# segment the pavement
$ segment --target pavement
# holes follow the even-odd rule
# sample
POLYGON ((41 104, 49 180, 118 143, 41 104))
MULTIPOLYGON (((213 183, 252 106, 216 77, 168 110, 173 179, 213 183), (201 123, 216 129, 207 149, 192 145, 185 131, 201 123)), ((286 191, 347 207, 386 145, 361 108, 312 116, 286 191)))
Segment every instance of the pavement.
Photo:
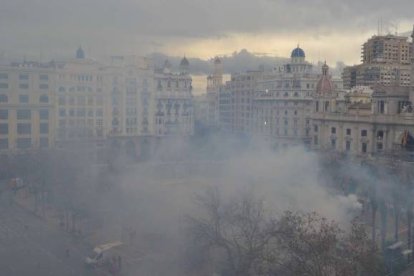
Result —
POLYGON ((17 276, 39 276, 56 275, 67 276, 71 275, 82 276, 109 275, 104 271, 87 269, 84 265, 84 260, 86 256, 90 254, 92 249, 81 240, 74 237, 63 231, 51 226, 43 220, 22 207, 7 200, 0 200, 0 275, 17 276), (67 256, 66 249, 69 249, 69 256, 67 256))

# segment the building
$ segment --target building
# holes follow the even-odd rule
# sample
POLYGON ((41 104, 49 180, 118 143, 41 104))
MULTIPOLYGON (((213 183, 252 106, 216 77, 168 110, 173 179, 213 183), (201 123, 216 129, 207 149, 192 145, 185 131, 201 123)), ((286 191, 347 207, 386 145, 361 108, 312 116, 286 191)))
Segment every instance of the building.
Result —
POLYGON ((149 148, 156 144, 151 141, 165 137, 176 136, 184 137, 194 135, 194 118, 192 88, 192 80, 189 74, 189 61, 183 57, 178 72, 173 72, 171 64, 167 63, 162 70, 154 70, 151 59, 133 56, 120 56, 112 57, 109 63, 104 64, 86 57, 85 52, 79 47, 74 58, 62 61, 51 62, 46 64, 30 62, 18 63, 0 67, 0 150, 6 151, 48 148, 75 149, 86 150, 96 157, 110 149, 117 149, 133 158, 141 156, 143 151, 149 153, 149 148))
POLYGON ((233 128, 233 104, 234 102, 232 101, 233 97, 232 98, 231 82, 227 81, 225 85, 224 85, 220 88, 218 96, 219 114, 219 121, 218 125, 220 129, 224 132, 230 132, 233 128))
POLYGON ((174 136, 190 136, 194 134, 194 116, 193 107, 192 84, 192 79, 189 73, 189 61, 184 57, 181 62, 178 73, 174 73, 169 67, 165 66, 163 69, 155 71, 154 81, 155 85, 155 91, 153 96, 155 107, 152 118, 155 123, 153 135, 157 137, 174 136))
POLYGON ((217 127, 219 123, 219 92, 223 84, 223 66, 221 61, 219 57, 215 57, 213 63, 214 61, 214 70, 213 74, 207 77, 207 83, 206 96, 208 104, 208 108, 207 113, 208 114, 206 124, 209 127, 217 127))
MULTIPOLYGON (((262 136, 274 146, 284 146, 302 144, 304 143, 309 145, 311 140, 310 131, 310 118, 312 111, 312 97, 314 92, 317 87, 320 73, 314 71, 312 64, 308 63, 305 58, 305 53, 301 48, 297 47, 291 52, 291 62, 270 72, 266 72, 258 82, 255 88, 255 94, 253 106, 252 129, 252 134, 262 136)), ((332 88, 336 90, 341 90, 342 85, 340 80, 332 80, 332 88)))
POLYGON ((98 145, 102 146, 108 132, 108 124, 105 118, 109 115, 106 110, 106 103, 107 97, 104 85, 104 67, 99 63, 92 59, 86 58, 83 49, 79 48, 76 53, 75 58, 64 61, 56 62, 54 72, 56 75, 56 87, 55 92, 56 96, 55 109, 55 115, 57 124, 56 129, 56 146, 62 148, 81 143, 88 143, 93 146, 98 145))
POLYGON ((0 152, 20 152, 30 150, 47 149, 54 146, 55 139, 55 117, 54 94, 56 83, 56 75, 53 63, 46 63, 25 62, 21 63, 16 63, 6 66, 0 66, 0 152))
POLYGON ((349 89, 356 86, 373 86, 377 84, 386 85, 393 85, 396 80, 401 86, 410 86, 410 58, 412 54, 410 50, 411 43, 407 41, 407 37, 392 35, 379 36, 381 35, 370 38, 362 47, 362 64, 346 67, 343 72, 344 88, 349 89))
POLYGON ((260 70, 255 71, 248 71, 244 73, 237 73, 231 75, 231 79, 228 83, 227 86, 231 93, 231 125, 230 130, 232 133, 245 134, 251 132, 254 106, 255 93, 258 81, 263 77, 264 71, 260 70))
MULTIPOLYGON (((326 151, 333 151, 356 156, 386 156, 407 153, 414 150, 414 111, 413 107, 414 99, 414 80, 411 78, 411 87, 396 81, 391 84, 378 84, 373 87, 368 100, 366 91, 364 97, 360 100, 360 94, 355 101, 355 91, 345 97, 344 101, 330 88, 329 79, 323 76, 319 81, 326 84, 323 93, 317 92, 314 97, 312 118, 312 132, 313 140, 312 147, 317 150, 326 151)), ((410 73, 414 77, 414 58, 411 57, 410 73)), ((414 41, 414 29, 412 36, 414 41)))

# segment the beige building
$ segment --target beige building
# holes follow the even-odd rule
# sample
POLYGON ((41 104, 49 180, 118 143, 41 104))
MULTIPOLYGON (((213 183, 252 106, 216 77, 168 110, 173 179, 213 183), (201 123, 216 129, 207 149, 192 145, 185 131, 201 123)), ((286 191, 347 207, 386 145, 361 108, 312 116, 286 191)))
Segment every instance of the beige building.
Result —
MULTIPOLYGON (((314 92, 317 87, 320 73, 314 72, 312 64, 308 63, 305 59, 305 53, 301 48, 297 47, 292 51, 291 58, 291 62, 271 72, 266 72, 258 82, 255 88, 255 95, 253 107, 252 128, 252 133, 265 138, 270 144, 277 146, 284 146, 300 144, 305 144, 309 145, 311 140, 310 131, 310 119, 312 111, 312 97, 314 92)), ((339 90, 343 87, 340 80, 332 80, 332 89, 339 90)))
POLYGON ((386 35, 384 36, 374 36, 367 41, 362 47, 362 64, 344 68, 343 74, 344 88, 349 89, 355 86, 372 86, 377 84, 386 85, 393 85, 397 81, 400 86, 410 86, 410 60, 411 54, 410 49, 411 43, 407 41, 407 37, 391 35, 386 35))
POLYGON ((104 87, 104 70, 103 66, 94 60, 85 58, 83 50, 79 48, 74 59, 56 63, 55 72, 57 76, 55 94, 56 92, 56 120, 57 124, 56 129, 57 133, 56 138, 56 143, 58 147, 65 147, 73 143, 84 142, 99 143, 103 147, 103 142, 108 132, 108 126, 105 119, 109 116, 105 108, 105 103, 107 98, 104 87))
POLYGON ((56 84, 56 76, 53 63, 46 64, 30 62, 23 62, 0 67, 0 151, 19 152, 29 150, 46 149, 54 146, 55 123, 54 111, 54 92, 56 84))
MULTIPOLYGON (((375 85, 369 100, 352 101, 348 100, 344 101, 331 89, 326 89, 322 92, 317 90, 313 104, 314 111, 312 115, 312 132, 313 140, 312 147, 317 150, 337 152, 363 156, 390 155, 414 150, 414 114, 413 110, 414 96, 414 77, 411 81, 411 87, 400 85, 396 82, 392 85, 375 85)), ((323 76, 320 81, 325 83, 327 88, 331 85, 328 76, 323 76)), ((414 75, 414 57, 411 61, 411 74, 414 75)), ((349 95, 349 99, 353 99, 353 95, 349 95)), ((414 30, 412 36, 414 41, 414 30)))

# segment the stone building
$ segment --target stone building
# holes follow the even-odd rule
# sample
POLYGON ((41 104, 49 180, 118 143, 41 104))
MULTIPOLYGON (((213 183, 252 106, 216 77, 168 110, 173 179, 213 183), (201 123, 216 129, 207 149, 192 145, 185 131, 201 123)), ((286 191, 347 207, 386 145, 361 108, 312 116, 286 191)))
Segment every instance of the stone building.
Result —
POLYGON ((54 92, 56 84, 56 76, 53 63, 48 63, 25 62, 21 63, 13 63, 7 66, 0 66, 0 152, 20 152, 29 150, 46 149, 53 147, 55 140, 55 119, 54 92))
MULTIPOLYGON (((411 87, 400 83, 397 77, 392 81, 392 85, 377 84, 372 89, 370 100, 351 101, 352 95, 344 98, 348 100, 341 99, 330 87, 329 80, 324 74, 320 80, 326 88, 323 93, 317 92, 314 97, 312 119, 312 132, 313 140, 312 147, 318 150, 339 152, 359 156, 393 155, 404 153, 414 149, 414 116, 412 104, 414 103, 414 80, 411 78, 411 87)), ((412 56, 410 69, 411 75, 414 75, 414 59, 412 56)), ((414 29, 412 37, 414 41, 414 29)))
MULTIPOLYGON (((314 71, 313 66, 305 60, 305 53, 301 48, 297 47, 291 52, 291 62, 270 72, 266 72, 258 82, 255 88, 255 94, 253 106, 252 127, 252 134, 264 137, 274 146, 284 146, 302 144, 310 145, 310 118, 312 111, 312 96, 317 86, 320 74, 314 71)), ((340 80, 332 80, 332 88, 337 89, 341 89, 342 85, 340 80)))
POLYGON ((158 137, 169 136, 191 136, 194 132, 194 116, 193 107, 192 84, 192 79, 189 73, 189 61, 184 57, 180 63, 179 72, 177 73, 172 72, 170 68, 166 67, 160 70, 155 71, 154 82, 155 85, 154 100, 155 107, 153 115, 154 125, 154 136, 158 137))

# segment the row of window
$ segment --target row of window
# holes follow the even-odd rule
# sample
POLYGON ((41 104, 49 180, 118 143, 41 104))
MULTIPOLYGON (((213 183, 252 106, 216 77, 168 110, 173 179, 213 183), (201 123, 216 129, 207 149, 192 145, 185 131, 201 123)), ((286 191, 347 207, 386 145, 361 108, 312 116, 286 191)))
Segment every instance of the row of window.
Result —
MULTIPOLYGON (((78 97, 71 96, 67 97, 63 96, 59 96, 58 100, 58 104, 61 105, 67 105, 65 104, 73 105, 77 104, 78 105, 85 105, 85 104, 89 105, 93 105, 94 101, 94 97, 92 96, 86 96, 88 97, 82 96, 76 96, 78 97)), ((102 105, 103 103, 103 97, 101 96, 96 96, 96 98, 95 100, 97 105, 102 105)))
MULTIPOLYGON (((29 84, 25 83, 21 83, 20 85, 19 83, 19 89, 23 89, 24 90, 29 89, 29 84)), ((39 89, 44 90, 45 90, 49 89, 49 85, 44 83, 38 85, 39 89)), ((0 85, 0 89, 7 89, 9 88, 9 84, 4 82, 1 82, 0 85)))
MULTIPOLYGON (((32 125, 29 123, 18 123, 17 126, 17 134, 22 135, 30 135, 32 132, 32 125)), ((9 124, 7 123, 0 123, 0 135, 8 135, 9 133, 9 124)), ((48 134, 49 132, 49 124, 47 123, 40 123, 39 128, 40 135, 41 134, 48 134)))
MULTIPOLYGON (((29 95, 19 95, 19 103, 24 103, 22 104, 29 103, 29 95)), ((48 95, 42 95, 40 96, 39 97, 39 103, 47 103, 49 102, 49 98, 48 95)), ((9 100, 7 95, 3 94, 0 94, 0 103, 8 103, 9 100)))
POLYGON ((71 116, 71 117, 76 115, 77 116, 84 116, 93 117, 94 113, 98 117, 103 117, 103 111, 102 109, 98 109, 94 112, 94 110, 87 110, 83 108, 77 109, 75 114, 75 110, 73 109, 65 110, 67 109, 62 108, 60 109, 59 110, 59 116, 62 117, 71 116))
MULTIPOLYGON (((361 137, 367 137, 367 130, 361 130, 361 137)), ((331 134, 336 134, 337 130, 336 132, 336 127, 331 127, 331 134)), ((347 136, 351 135, 351 129, 349 128, 346 129, 346 134, 347 136)), ((317 130, 317 125, 315 125, 315 133, 317 130)))
MULTIPOLYGON (((17 116, 16 116, 18 120, 29 120, 32 118, 32 114, 31 110, 25 109, 18 109, 16 113, 17 116)), ((42 120, 48 120, 49 118, 49 111, 44 109, 43 110, 39 110, 39 119, 42 120)), ((0 120, 8 120, 9 118, 9 110, 4 109, 0 109, 0 120)))
MULTIPOLYGON (((42 81, 47 81, 49 80, 49 76, 45 74, 41 74, 40 76, 39 74, 39 80, 42 81)), ((19 80, 29 80, 29 74, 19 74, 19 80)), ((9 79, 9 75, 6 73, 0 73, 0 80, 7 80, 9 79)))

